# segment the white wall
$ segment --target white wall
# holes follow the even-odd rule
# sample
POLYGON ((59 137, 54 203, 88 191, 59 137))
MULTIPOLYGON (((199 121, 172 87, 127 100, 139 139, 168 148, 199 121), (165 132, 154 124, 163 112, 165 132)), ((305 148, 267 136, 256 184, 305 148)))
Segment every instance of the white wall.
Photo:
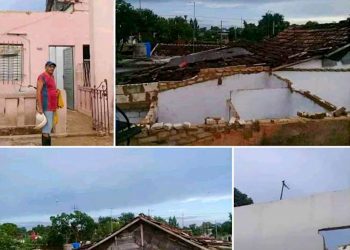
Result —
POLYGON ((206 117, 224 117, 227 121, 228 117, 228 109, 226 106, 226 100, 230 98, 230 91, 240 89, 252 89, 275 88, 286 87, 285 83, 274 77, 270 78, 267 73, 259 73, 257 74, 243 74, 235 75, 223 78, 223 84, 220 86, 217 85, 217 80, 213 80, 180 88, 159 93, 158 97, 159 109, 159 121, 176 123, 177 122, 185 122, 187 121, 198 124, 203 124, 206 117))
POLYGON ((307 72, 285 71, 279 71, 275 73, 292 81, 294 88, 308 90, 312 93, 328 101, 337 106, 343 106, 350 110, 350 72, 307 72))
POLYGON ((320 112, 325 110, 308 99, 296 93, 291 94, 287 87, 286 83, 267 73, 260 73, 256 74, 243 74, 230 76, 223 79, 223 85, 217 86, 217 80, 210 81, 159 93, 158 97, 159 109, 158 117, 160 122, 166 122, 175 123, 188 121, 194 124, 203 124, 206 117, 222 117, 228 121, 229 110, 226 104, 226 100, 230 98, 230 91, 233 91, 232 96, 232 102, 237 110, 242 119, 270 119, 285 118, 297 115, 297 111, 314 112, 320 112))
POLYGON ((317 250, 323 250, 323 238, 318 232, 320 229, 346 226, 350 225, 350 190, 344 191, 332 192, 315 195, 305 198, 294 199, 268 203, 239 207, 234 209, 235 236, 234 240, 235 250, 249 250, 253 249, 266 250, 294 250, 298 249, 317 250))
POLYGON ((338 61, 336 66, 330 67, 322 67, 322 60, 320 59, 315 59, 306 62, 291 66, 291 68, 311 69, 348 69, 350 68, 350 65, 343 65, 341 61, 338 61))
POLYGON ((55 78, 57 86, 57 88, 62 89, 64 89, 64 83, 63 76, 64 72, 63 63, 63 50, 68 47, 50 47, 50 60, 56 63, 57 66, 55 70, 55 78))

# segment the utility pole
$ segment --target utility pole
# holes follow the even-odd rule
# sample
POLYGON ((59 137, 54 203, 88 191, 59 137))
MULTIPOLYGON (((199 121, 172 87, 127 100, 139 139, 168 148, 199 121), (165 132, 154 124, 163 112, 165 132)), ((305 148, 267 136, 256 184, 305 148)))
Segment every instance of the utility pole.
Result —
POLYGON ((282 187, 281 191, 280 200, 284 199, 283 198, 283 194, 285 186, 288 190, 290 189, 287 185, 284 179, 282 182, 282 187))
POLYGON ((196 27, 195 23, 196 17, 196 4, 195 0, 194 1, 194 12, 193 27, 193 54, 195 51, 195 31, 196 27))
POLYGON ((139 8, 141 11, 142 7, 141 0, 139 0, 139 8))
POLYGON ((217 239, 217 222, 215 220, 215 239, 217 239))
POLYGON ((274 37, 275 34, 275 21, 273 19, 273 28, 272 33, 274 37))
POLYGON ((222 47, 222 43, 223 31, 223 22, 221 19, 221 32, 220 36, 221 34, 220 39, 220 49, 222 47))

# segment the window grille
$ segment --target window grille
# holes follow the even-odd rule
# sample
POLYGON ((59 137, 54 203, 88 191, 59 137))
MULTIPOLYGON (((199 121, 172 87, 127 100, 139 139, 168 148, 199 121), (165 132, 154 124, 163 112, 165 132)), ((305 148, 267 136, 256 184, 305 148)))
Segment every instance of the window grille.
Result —
POLYGON ((23 45, 5 44, 0 44, 0 81, 5 82, 21 82, 23 77, 23 45))

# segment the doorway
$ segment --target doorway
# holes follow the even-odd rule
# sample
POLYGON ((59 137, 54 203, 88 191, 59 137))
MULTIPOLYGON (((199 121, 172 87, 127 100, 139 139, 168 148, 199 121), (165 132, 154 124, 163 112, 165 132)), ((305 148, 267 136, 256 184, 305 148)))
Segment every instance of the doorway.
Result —
POLYGON ((57 88, 66 90, 67 101, 67 105, 66 103, 68 109, 74 110, 74 72, 73 47, 69 46, 49 46, 49 59, 54 62, 55 62, 57 66, 55 72, 55 77, 57 85, 57 88))

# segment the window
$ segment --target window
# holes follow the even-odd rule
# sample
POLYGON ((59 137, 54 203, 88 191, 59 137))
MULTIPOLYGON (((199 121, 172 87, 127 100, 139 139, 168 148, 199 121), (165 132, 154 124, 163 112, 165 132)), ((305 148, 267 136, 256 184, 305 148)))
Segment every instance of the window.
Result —
POLYGON ((84 85, 85 87, 89 87, 91 86, 90 77, 90 46, 88 45, 83 45, 83 68, 84 74, 83 72, 84 81, 84 85))
POLYGON ((23 50, 23 46, 21 45, 4 44, 0 44, 0 81, 9 81, 7 82, 14 81, 22 81, 23 72, 22 66, 23 50))

